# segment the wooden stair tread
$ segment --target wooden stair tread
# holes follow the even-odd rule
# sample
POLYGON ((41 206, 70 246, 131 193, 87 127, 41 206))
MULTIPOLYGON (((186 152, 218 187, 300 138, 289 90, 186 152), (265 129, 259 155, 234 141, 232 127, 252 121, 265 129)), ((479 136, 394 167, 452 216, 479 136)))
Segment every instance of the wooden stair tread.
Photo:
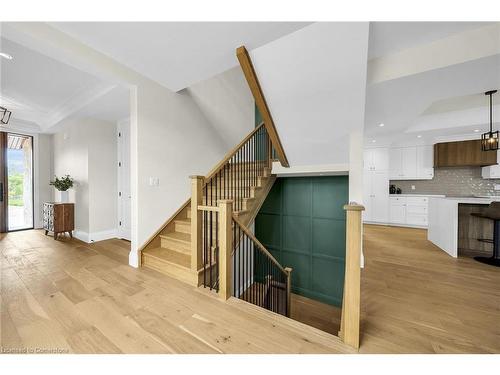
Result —
POLYGON ((191 257, 188 255, 168 248, 156 247, 158 248, 149 249, 144 251, 144 255, 154 257, 162 261, 174 264, 185 268, 190 270, 191 262, 191 257))
POLYGON ((174 220, 174 222, 182 224, 191 224, 191 218, 184 218, 182 219, 178 219, 174 220))
POLYGON ((168 233, 160 235, 161 238, 169 239, 173 240, 178 241, 189 243, 191 242, 191 235, 186 233, 178 232, 172 232, 168 233))

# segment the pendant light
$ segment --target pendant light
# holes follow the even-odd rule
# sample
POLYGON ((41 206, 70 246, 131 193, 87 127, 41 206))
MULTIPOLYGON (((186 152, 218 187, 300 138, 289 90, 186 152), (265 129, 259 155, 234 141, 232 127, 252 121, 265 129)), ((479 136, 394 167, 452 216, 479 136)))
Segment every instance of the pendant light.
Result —
POLYGON ((491 151, 499 149, 499 130, 493 132, 492 127, 493 123, 492 114, 492 95, 498 91, 496 90, 486 91, 485 94, 489 96, 490 104, 490 128, 489 132, 483 133, 481 139, 481 143, 482 151, 491 151))
POLYGON ((0 106, 0 120, 1 124, 8 124, 11 115, 11 111, 9 111, 5 108, 0 106))

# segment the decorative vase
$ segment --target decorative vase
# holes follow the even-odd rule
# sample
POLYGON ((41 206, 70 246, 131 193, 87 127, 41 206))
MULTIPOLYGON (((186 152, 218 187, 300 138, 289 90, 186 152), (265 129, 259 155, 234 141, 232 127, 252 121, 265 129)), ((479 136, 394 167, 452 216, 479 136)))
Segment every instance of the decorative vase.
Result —
POLYGON ((60 202, 63 203, 68 203, 69 201, 69 193, 66 189, 66 191, 60 191, 60 202))

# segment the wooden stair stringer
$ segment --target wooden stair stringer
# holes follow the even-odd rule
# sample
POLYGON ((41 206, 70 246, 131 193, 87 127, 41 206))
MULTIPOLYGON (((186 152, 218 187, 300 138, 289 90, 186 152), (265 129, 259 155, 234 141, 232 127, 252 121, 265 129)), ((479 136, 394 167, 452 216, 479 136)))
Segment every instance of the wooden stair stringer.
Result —
POLYGON ((261 188, 256 191, 255 197, 252 201, 251 205, 244 214, 237 216, 241 223, 247 227, 253 222, 269 193, 276 180, 276 175, 271 175, 265 178, 265 182, 262 184, 261 188))

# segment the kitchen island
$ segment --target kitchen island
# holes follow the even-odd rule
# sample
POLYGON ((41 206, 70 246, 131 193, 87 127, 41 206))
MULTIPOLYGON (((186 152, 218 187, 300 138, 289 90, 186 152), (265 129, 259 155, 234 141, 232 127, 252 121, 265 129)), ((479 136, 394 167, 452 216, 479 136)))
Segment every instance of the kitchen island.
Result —
POLYGON ((500 197, 430 197, 428 208, 428 228, 427 239, 453 257, 458 257, 459 227, 459 205, 463 204, 474 205, 482 205, 485 207, 494 201, 500 201, 500 197))

